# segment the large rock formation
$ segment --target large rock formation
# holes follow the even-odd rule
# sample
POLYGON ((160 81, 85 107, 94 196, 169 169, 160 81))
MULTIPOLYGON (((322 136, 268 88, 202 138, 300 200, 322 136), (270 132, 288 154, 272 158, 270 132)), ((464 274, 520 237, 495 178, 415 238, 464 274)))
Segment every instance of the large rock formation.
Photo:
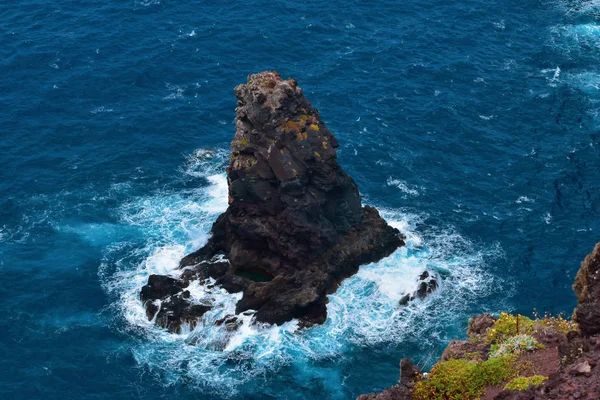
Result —
POLYGON ((149 319, 156 317, 157 323, 177 332, 182 323, 194 324, 207 310, 187 303, 185 289, 191 281, 213 279, 229 292, 244 292, 235 312, 256 310, 256 321, 279 324, 297 317, 305 324, 322 323, 326 316, 326 295, 334 291, 343 279, 356 273, 360 264, 374 262, 388 255, 404 243, 400 232, 386 223, 374 208, 362 205, 356 184, 342 169, 336 161, 338 142, 322 121, 317 110, 313 108, 293 79, 283 80, 275 71, 249 75, 248 82, 235 88, 238 105, 236 112, 236 132, 231 145, 231 154, 227 171, 229 191, 229 208, 214 223, 209 241, 203 248, 185 257, 179 266, 185 270, 179 279, 151 276, 141 294, 149 319))

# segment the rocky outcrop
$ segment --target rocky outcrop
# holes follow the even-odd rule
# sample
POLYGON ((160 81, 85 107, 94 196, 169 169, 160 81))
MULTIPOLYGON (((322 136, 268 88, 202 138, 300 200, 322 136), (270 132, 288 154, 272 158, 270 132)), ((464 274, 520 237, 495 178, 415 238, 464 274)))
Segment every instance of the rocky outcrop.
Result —
MULTIPOLYGON (((595 400, 600 399, 600 369, 597 365, 600 358, 600 336, 584 336, 574 333, 565 337, 565 341, 558 348, 558 366, 548 374, 548 378, 543 385, 537 388, 531 387, 525 391, 503 390, 493 400, 540 400, 545 399, 568 400, 578 399, 583 400, 595 400)), ((546 360, 543 359, 533 366, 541 368, 546 360)))
POLYGON ((582 333, 586 335, 592 335, 600 333, 600 242, 595 247, 592 253, 587 256, 582 263, 575 280, 573 287, 578 299, 578 305, 574 312, 573 320, 577 322, 582 333))
POLYGON ((470 337, 477 335, 484 334, 489 328, 493 327, 497 319, 488 313, 482 313, 484 314, 474 316, 469 320, 467 335, 470 337))
POLYGON ((425 271, 419 276, 417 284, 417 288, 413 293, 405 294, 399 301, 399 305, 404 306, 408 304, 408 303, 417 299, 423 300, 429 295, 439 288, 439 279, 438 274, 429 271, 425 271))
MULTIPOLYGON (((462 382, 469 381, 480 391, 478 397, 484 400, 536 400, 547 399, 572 400, 576 399, 595 400, 600 399, 600 304, 600 283, 598 279, 600 267, 600 242, 582 263, 573 287, 578 299, 578 304, 571 321, 562 318, 546 317, 533 320, 522 316, 511 316, 503 313, 499 320, 487 313, 471 318, 468 328, 468 340, 452 340, 430 375, 416 376, 409 389, 400 383, 380 393, 360 396, 360 400, 421 400, 438 397, 440 391, 445 392, 444 384, 450 390, 460 390, 462 382), (484 363, 503 357, 509 357, 504 367, 508 377, 501 382, 495 382, 483 387, 476 387, 478 380, 486 378, 485 374, 467 377, 459 372, 454 376, 450 375, 433 379, 434 369, 444 369, 443 364, 453 361, 459 364, 448 364, 460 369, 460 365, 493 365, 484 363), (434 387, 437 393, 414 390, 424 383, 434 387), (527 347, 528 340, 535 344, 527 347)), ((453 392, 452 396, 470 398, 472 393, 453 392)), ((471 374, 486 370, 473 368, 471 374)))
POLYGON ((305 325, 324 322, 326 315, 326 295, 334 291, 343 279, 356 273, 360 264, 378 261, 404 244, 401 232, 385 223, 375 208, 363 205, 356 184, 342 169, 336 159, 337 141, 293 79, 284 80, 275 71, 249 75, 248 82, 235 88, 238 105, 236 112, 236 132, 231 144, 231 154, 227 171, 229 194, 229 206, 226 212, 218 217, 211 230, 212 236, 204 247, 184 258, 179 265, 183 272, 179 280, 151 276, 141 295, 151 320, 158 312, 157 323, 177 332, 182 323, 193 323, 202 313, 194 304, 185 304, 184 289, 194 280, 211 281, 232 293, 244 292, 236 307, 236 313, 254 309, 256 321, 278 324, 297 318, 305 325))

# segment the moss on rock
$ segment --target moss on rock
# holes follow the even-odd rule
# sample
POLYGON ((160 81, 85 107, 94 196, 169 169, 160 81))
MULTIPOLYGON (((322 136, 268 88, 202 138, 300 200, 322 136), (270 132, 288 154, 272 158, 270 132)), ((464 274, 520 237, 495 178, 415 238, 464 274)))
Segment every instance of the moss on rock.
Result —
POLYGON ((414 400, 459 400, 476 399, 480 397, 488 386, 498 385, 516 375, 518 371, 515 366, 516 356, 508 355, 480 362, 474 362, 461 359, 442 362, 435 365, 427 378, 420 381, 415 385, 413 396, 414 400))
POLYGON ((539 375, 533 375, 535 376, 523 377, 519 377, 515 378, 505 385, 504 390, 512 390, 521 391, 526 390, 532 385, 538 387, 549 378, 539 375))

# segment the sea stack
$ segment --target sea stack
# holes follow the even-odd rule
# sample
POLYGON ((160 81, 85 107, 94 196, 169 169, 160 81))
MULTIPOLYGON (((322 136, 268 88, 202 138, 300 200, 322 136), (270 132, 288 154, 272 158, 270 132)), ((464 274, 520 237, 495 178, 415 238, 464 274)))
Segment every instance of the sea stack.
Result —
POLYGON ((150 320, 156 317, 156 323, 176 332, 183 323, 194 325, 208 309, 190 303, 185 289, 194 279, 221 286, 230 293, 244 292, 236 307, 236 314, 255 309, 255 321, 278 324, 297 318, 303 326, 325 322, 327 295, 335 291, 343 279, 356 273, 360 265, 377 261, 404 244, 402 233, 388 225, 375 208, 362 205, 357 185, 338 164, 336 150, 338 142, 322 121, 318 111, 312 107, 295 80, 283 80, 277 72, 269 71, 248 76, 248 83, 237 86, 236 131, 230 146, 231 152, 227 174, 229 197, 228 210, 218 217, 211 230, 212 235, 205 246, 181 260, 180 267, 184 271, 178 279, 152 275, 140 294, 150 320))

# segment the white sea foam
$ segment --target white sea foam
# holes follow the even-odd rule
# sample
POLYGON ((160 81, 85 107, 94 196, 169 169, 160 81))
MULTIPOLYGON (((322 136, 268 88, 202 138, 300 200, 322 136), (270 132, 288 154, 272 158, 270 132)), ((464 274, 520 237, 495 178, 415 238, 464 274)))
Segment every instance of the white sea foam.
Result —
POLYGON ((158 5, 162 3, 161 2, 160 0, 140 0, 136 1, 136 4, 139 4, 146 7, 154 5, 158 5))
POLYGON ((562 27, 563 34, 570 37, 574 38, 576 40, 584 40, 591 39, 595 41, 600 40, 600 26, 596 24, 590 23, 585 24, 571 25, 562 27))
POLYGON ((535 201, 535 199, 530 198, 526 196, 521 196, 515 201, 517 204, 526 203, 534 203, 535 201))
MULTIPOLYGON (((546 75, 551 74, 553 76, 545 78, 549 81, 549 86, 556 87, 560 77, 561 72, 562 72, 560 68, 558 66, 554 69, 543 69, 541 72, 546 75)), ((546 97, 545 95, 541 95, 540 97, 546 97)))
POLYGON ((572 86, 577 88, 589 95, 594 95, 596 96, 600 94, 600 74, 593 72, 582 72, 580 73, 574 73, 569 75, 568 79, 568 83, 572 86))
POLYGON ((398 188, 402 192, 408 195, 413 196, 419 196, 420 194, 418 190, 417 191, 416 186, 414 186, 410 185, 403 181, 389 177, 387 181, 387 185, 390 186, 394 186, 398 188))
POLYGON ((100 106, 89 112, 93 113, 91 114, 105 113, 109 113, 115 111, 111 108, 108 108, 104 106, 100 106))
POLYGON ((171 93, 163 98, 165 100, 173 100, 180 99, 184 97, 185 89, 185 87, 180 87, 182 86, 174 85, 169 83, 165 83, 167 88, 171 93))
POLYGON ((563 9, 567 15, 576 17, 581 15, 594 16, 598 15, 600 11, 600 0, 584 0, 573 2, 565 2, 560 0, 555 2, 556 6, 563 9))
MULTIPOLYGON (((363 266, 357 274, 345 280, 337 291, 329 297, 328 318, 325 324, 299 331, 295 320, 275 327, 252 323, 252 312, 238 316, 241 325, 235 332, 228 332, 224 326, 215 326, 214 321, 233 314, 240 294, 230 294, 220 288, 195 282, 189 288, 193 302, 214 304, 194 330, 173 334, 157 327, 147 319, 139 297, 140 288, 146 283, 149 273, 178 275, 177 265, 182 256, 202 245, 213 221, 227 206, 227 188, 224 175, 218 173, 224 166, 226 153, 222 151, 198 150, 186 160, 181 172, 184 177, 205 179, 207 186, 181 193, 159 193, 123 204, 120 212, 122 223, 138 228, 145 235, 142 243, 121 243, 111 246, 106 253, 100 273, 105 289, 115 299, 114 308, 126 321, 128 329, 141 333, 141 338, 132 345, 132 352, 136 362, 158 375, 167 385, 183 379, 228 397, 235 397, 238 386, 254 379, 262 379, 284 366, 291 366, 305 374, 309 380, 324 372, 313 366, 315 361, 341 357, 353 347, 387 343, 398 344, 422 334, 422 342, 435 341, 460 314, 469 312, 468 305, 497 287, 496 278, 487 272, 485 267, 487 258, 501 256, 498 247, 476 251, 474 245, 452 229, 437 227, 415 228, 423 225, 424 216, 401 210, 380 209, 382 216, 406 235, 406 246, 379 262, 363 266), (426 269, 443 276, 440 290, 423 301, 415 301, 403 308, 397 302, 406 293, 415 290, 418 277, 426 269)), ((328 384, 339 386, 344 377, 334 374, 328 378, 328 384)), ((408 194, 419 193, 414 189, 408 188, 408 194)))

